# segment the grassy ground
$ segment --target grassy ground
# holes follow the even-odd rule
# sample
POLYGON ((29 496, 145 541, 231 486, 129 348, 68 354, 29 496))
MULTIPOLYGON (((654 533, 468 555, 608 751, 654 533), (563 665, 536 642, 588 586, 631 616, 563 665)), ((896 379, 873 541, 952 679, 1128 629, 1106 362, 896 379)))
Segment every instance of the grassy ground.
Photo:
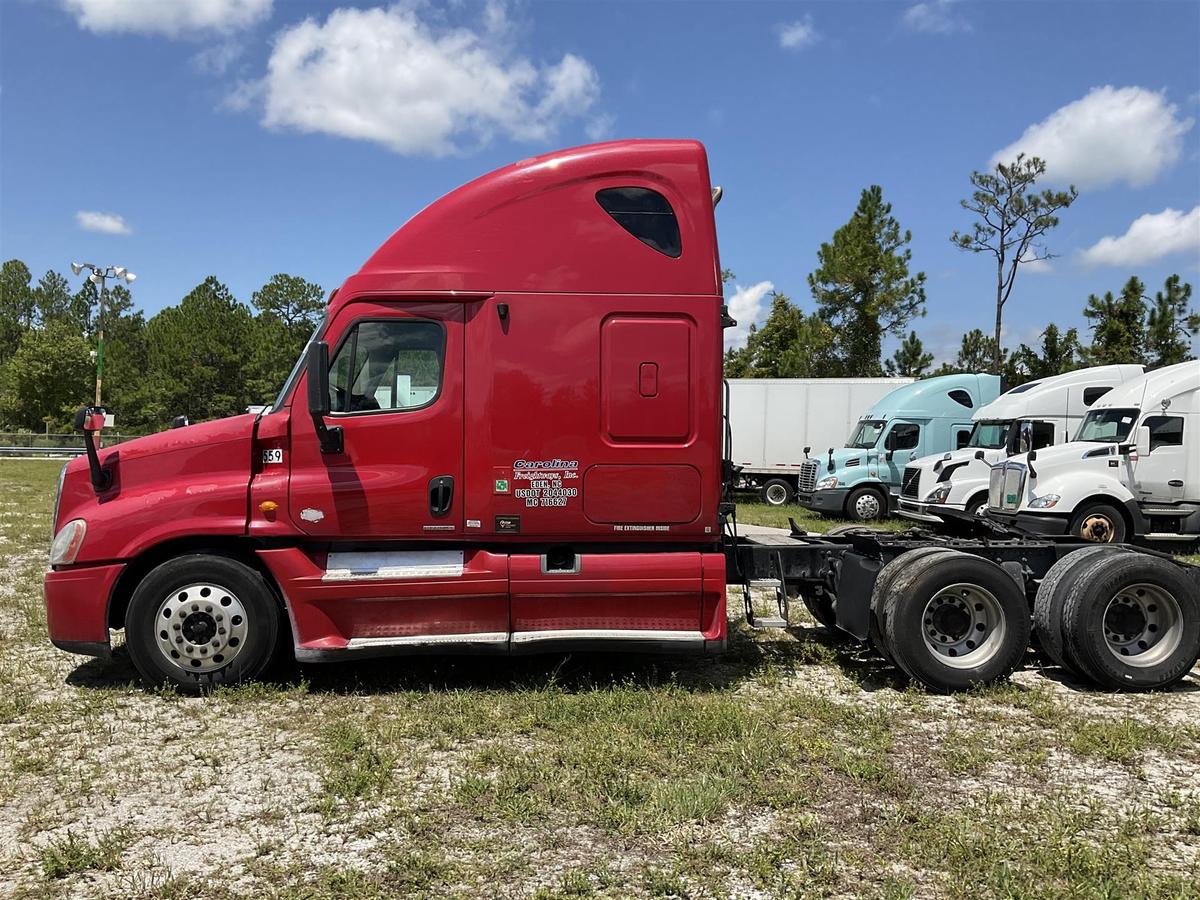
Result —
POLYGON ((1194 675, 1170 693, 1126 696, 1098 694, 1031 659, 1011 684, 952 698, 930 696, 905 684, 890 667, 812 627, 755 635, 736 622, 729 652, 720 658, 555 657, 481 661, 437 657, 298 669, 272 681, 191 698, 141 689, 124 654, 103 662, 59 653, 47 643, 40 591, 56 465, 0 460, 0 845, 0 897, 254 897, 299 898, 426 896, 739 896, 1092 898, 1200 896, 1200 684, 1194 675))

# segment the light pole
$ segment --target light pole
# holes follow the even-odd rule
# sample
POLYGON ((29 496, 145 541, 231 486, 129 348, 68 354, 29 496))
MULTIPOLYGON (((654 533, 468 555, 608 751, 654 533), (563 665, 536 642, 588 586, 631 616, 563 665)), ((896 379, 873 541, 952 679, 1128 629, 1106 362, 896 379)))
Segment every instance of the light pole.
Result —
POLYGON ((136 279, 135 275, 121 266, 110 266, 101 267, 91 263, 79 263, 71 262, 71 268, 74 274, 78 276, 85 269, 89 270, 88 280, 99 286, 97 322, 98 339, 96 357, 95 408, 101 408, 101 397, 104 331, 103 326, 104 300, 107 278, 123 279, 128 285, 136 279))

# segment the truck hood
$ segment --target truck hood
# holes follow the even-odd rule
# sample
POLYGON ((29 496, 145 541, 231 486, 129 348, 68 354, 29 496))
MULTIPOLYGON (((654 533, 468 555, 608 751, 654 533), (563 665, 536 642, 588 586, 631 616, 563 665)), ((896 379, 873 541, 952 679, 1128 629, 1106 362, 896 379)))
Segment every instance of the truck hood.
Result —
MULTIPOLYGON (((1077 466, 1083 463, 1085 454, 1094 451, 1106 451, 1106 455, 1115 451, 1116 445, 1102 442, 1070 442, 1036 450, 1037 457, 1034 465, 1037 470, 1065 465, 1077 466)), ((1011 462, 1029 465, 1028 454, 1019 454, 1008 458, 1011 462)), ((1097 452, 1098 457, 1103 455, 1097 452)))
POLYGON ((875 466, 882 457, 882 451, 873 448, 869 449, 837 448, 832 453, 834 464, 832 470, 829 466, 829 452, 819 455, 814 454, 811 458, 818 463, 817 474, 818 479, 830 474, 841 476, 850 470, 869 465, 875 466))
MULTIPOLYGON (((102 464, 118 457, 123 462, 138 460, 144 457, 199 447, 211 447, 234 441, 249 440, 258 414, 242 414, 234 416, 161 432, 130 440, 101 450, 100 457, 102 464)), ((76 461, 81 462, 86 471, 86 457, 76 461)))
POLYGON ((84 518, 89 528, 78 562, 123 559, 139 541, 157 536, 164 539, 203 533, 241 533, 245 529, 248 484, 251 476, 253 437, 256 415, 246 414, 146 436, 100 450, 101 463, 112 475, 112 485, 98 496, 91 487, 86 456, 79 456, 66 465, 55 527, 73 518, 84 518))

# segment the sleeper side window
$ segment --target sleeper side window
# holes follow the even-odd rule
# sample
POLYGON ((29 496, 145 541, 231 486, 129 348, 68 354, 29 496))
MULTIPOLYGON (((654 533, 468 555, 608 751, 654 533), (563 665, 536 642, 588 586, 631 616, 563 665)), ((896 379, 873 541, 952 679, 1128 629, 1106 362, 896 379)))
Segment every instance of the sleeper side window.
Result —
POLYGON ((342 341, 330 365, 330 410, 335 413, 355 413, 417 409, 431 404, 439 393, 443 370, 445 338, 441 323, 415 319, 361 320, 342 341))
POLYGON ((679 227, 674 211, 665 197, 656 191, 638 187, 619 187, 600 190, 596 195, 597 202, 622 228, 655 250, 671 258, 678 258, 682 251, 679 227))
POLYGON ((1184 419, 1180 416, 1170 416, 1158 415, 1146 417, 1142 424, 1150 429, 1150 450, 1152 454, 1157 448, 1167 446, 1181 446, 1183 442, 1183 431, 1184 419))

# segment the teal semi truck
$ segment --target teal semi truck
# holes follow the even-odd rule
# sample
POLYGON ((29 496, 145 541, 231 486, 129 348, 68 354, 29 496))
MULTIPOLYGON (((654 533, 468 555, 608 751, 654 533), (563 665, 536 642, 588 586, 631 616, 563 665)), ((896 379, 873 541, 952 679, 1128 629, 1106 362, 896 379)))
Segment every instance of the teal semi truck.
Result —
POLYGON ((964 447, 970 438, 973 412, 1000 396, 1000 376, 981 374, 956 374, 929 378, 899 387, 882 398, 860 417, 843 449, 828 448, 823 455, 806 459, 800 469, 797 499, 802 506, 822 513, 866 521, 882 518, 895 508, 905 465, 911 460, 964 447))

